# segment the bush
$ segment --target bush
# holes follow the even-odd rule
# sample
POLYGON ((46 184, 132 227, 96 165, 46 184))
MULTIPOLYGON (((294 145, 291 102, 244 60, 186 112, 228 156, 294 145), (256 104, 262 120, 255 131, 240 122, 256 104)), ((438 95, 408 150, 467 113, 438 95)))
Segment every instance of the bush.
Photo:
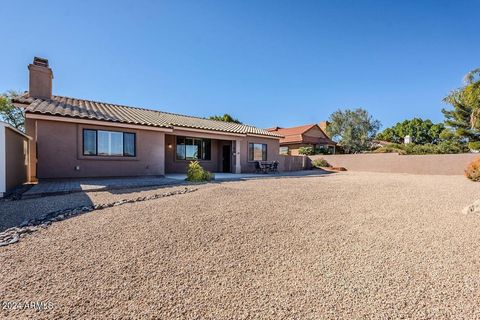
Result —
POLYGON ((424 144, 422 145, 410 143, 408 144, 390 144, 375 150, 374 153, 394 153, 414 155, 435 154, 452 154, 468 152, 468 148, 465 144, 455 141, 443 141, 437 144, 424 144))
POLYGON ((317 168, 326 167, 330 167, 330 165, 325 159, 321 158, 317 159, 314 159, 312 162, 312 167, 317 168))
POLYGON ((387 145, 379 148, 373 151, 375 153, 396 153, 404 155, 408 153, 404 150, 391 145, 387 145))
POLYGON ((313 147, 300 147, 299 150, 299 154, 302 155, 314 155, 315 152, 313 147))
POLYGON ((465 171, 465 173, 466 177, 473 181, 480 181, 480 158, 476 158, 468 165, 465 171))
POLYGON ((191 161, 188 166, 187 177, 187 181, 197 182, 208 181, 213 180, 214 178, 213 174, 208 171, 203 169, 198 161, 191 161))
POLYGON ((480 141, 473 141, 468 143, 468 148, 473 151, 479 151, 480 149, 480 141))

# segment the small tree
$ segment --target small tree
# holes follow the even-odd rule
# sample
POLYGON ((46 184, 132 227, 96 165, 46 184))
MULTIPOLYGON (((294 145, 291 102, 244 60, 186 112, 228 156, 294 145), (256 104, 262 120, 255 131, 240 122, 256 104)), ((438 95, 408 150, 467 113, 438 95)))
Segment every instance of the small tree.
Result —
POLYGON ((8 91, 0 96, 0 119, 8 123, 19 130, 24 131, 25 120, 24 115, 24 109, 17 107, 12 103, 12 99, 19 96, 20 94, 14 91, 8 91))
POLYGON ((359 108, 352 110, 338 110, 331 115, 329 120, 330 124, 327 129, 329 136, 343 147, 347 153, 365 151, 370 149, 371 145, 371 141, 375 136, 381 124, 378 120, 373 119, 371 115, 366 110, 359 108))
POLYGON ((225 114, 222 116, 216 115, 208 117, 210 118, 208 119, 214 120, 228 122, 240 124, 243 124, 238 119, 234 118, 230 115, 229 114, 225 114))

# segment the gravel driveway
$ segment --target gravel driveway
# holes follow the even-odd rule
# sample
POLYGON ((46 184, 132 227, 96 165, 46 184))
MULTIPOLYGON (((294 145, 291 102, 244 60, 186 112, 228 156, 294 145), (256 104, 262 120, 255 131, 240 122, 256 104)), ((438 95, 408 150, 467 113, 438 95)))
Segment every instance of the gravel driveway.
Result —
POLYGON ((0 301, 52 302, 52 309, 45 311, 19 310, 0 310, 0 317, 22 318, 122 318, 255 318, 288 319, 357 318, 480 318, 480 216, 461 214, 462 209, 480 197, 480 186, 460 176, 419 176, 403 174, 359 173, 348 172, 317 177, 287 178, 201 185, 196 192, 155 200, 129 204, 93 212, 60 222, 24 238, 17 244, 0 248, 0 301))

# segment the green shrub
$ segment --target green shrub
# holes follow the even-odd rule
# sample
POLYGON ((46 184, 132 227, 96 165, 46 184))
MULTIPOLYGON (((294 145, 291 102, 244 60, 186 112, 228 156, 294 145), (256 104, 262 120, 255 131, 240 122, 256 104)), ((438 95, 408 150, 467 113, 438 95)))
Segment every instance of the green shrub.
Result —
POLYGON ((327 147, 323 146, 321 146, 314 149, 314 154, 317 155, 321 155, 319 154, 325 155, 332 154, 332 150, 327 147))
POLYGON ((406 144, 390 144, 383 147, 379 148, 374 151, 376 153, 395 153, 413 155, 438 154, 452 154, 468 152, 468 148, 465 144, 455 141, 443 141, 437 144, 425 144, 421 145, 412 143, 406 144))
POLYGON ((377 153, 396 153, 401 154, 403 155, 408 153, 406 151, 395 146, 389 145, 378 148, 372 152, 377 153))
POLYGON ((197 182, 208 181, 213 180, 214 178, 213 174, 208 171, 203 169, 198 161, 191 161, 188 166, 187 177, 187 181, 197 182))
POLYGON ((314 155, 315 152, 313 147, 300 147, 299 150, 299 154, 302 155, 314 155))
POLYGON ((320 159, 314 159, 312 162, 312 167, 317 168, 326 167, 330 167, 330 164, 327 162, 328 161, 322 158, 318 158, 320 159))
POLYGON ((480 150, 480 141, 473 141, 468 143, 468 147, 470 150, 474 150, 476 151, 480 150))
POLYGON ((476 158, 469 164, 465 171, 465 173, 466 177, 473 181, 480 181, 480 158, 476 158))

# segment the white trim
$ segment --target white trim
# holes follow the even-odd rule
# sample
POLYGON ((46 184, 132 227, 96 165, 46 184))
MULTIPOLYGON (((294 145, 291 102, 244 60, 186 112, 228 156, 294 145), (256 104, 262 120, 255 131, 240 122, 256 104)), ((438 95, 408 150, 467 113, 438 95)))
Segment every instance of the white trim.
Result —
POLYGON ((167 132, 173 132, 173 130, 169 128, 164 128, 142 125, 129 124, 120 122, 103 121, 99 120, 95 120, 80 118, 67 117, 57 116, 38 114, 26 113, 26 118, 31 119, 35 119, 42 120, 63 122, 72 123, 77 123, 94 125, 110 127, 125 128, 133 129, 154 131, 167 132))
MULTIPOLYGON (((241 154, 240 149, 241 141, 239 140, 235 140, 236 143, 235 148, 235 156, 236 161, 235 168, 235 172, 236 174, 240 174, 241 172, 241 154)), ((247 156, 248 158, 248 155, 247 156)))
POLYGON ((1 196, 0 197, 3 197, 3 195, 6 191, 6 130, 7 124, 2 122, 0 124, 0 192, 1 196))

